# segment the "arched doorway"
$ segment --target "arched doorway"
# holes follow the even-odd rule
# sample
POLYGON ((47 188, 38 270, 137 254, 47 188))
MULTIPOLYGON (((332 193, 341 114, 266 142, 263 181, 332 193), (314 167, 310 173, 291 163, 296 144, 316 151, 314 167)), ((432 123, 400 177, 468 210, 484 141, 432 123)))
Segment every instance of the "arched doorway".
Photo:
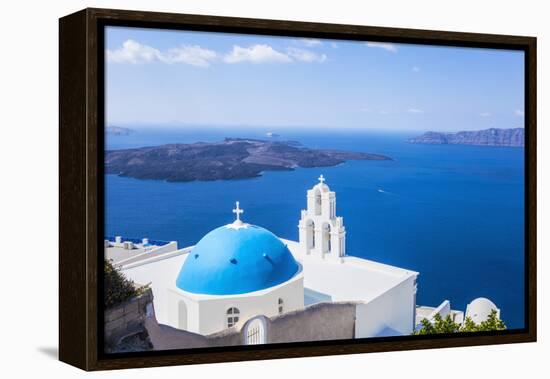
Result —
POLYGON ((331 233, 331 228, 329 224, 325 223, 324 225, 323 223, 322 234, 322 247, 323 253, 329 253, 332 251, 331 240, 330 231, 331 233))
POLYGON ((321 202, 322 204, 321 197, 321 193, 317 188, 315 191, 315 201, 314 205, 315 209, 315 215, 321 215, 321 202))
POLYGON ((178 303, 178 328, 183 330, 187 330, 187 308, 185 302, 186 301, 180 300, 178 303))
POLYGON ((310 250, 315 248, 315 225, 313 221, 309 219, 306 223, 306 233, 307 249, 310 250))
POLYGON ((265 322, 262 317, 258 317, 251 320, 247 325, 245 333, 246 339, 246 345, 264 344, 266 343, 266 339, 265 322))

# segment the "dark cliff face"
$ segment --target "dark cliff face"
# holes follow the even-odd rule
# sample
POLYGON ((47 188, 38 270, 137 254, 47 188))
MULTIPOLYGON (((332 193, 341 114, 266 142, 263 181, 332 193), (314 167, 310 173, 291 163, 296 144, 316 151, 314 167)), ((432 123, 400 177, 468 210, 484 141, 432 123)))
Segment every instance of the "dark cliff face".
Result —
POLYGON ((176 144, 120 150, 107 151, 105 155, 105 167, 106 173, 142 179, 157 179, 170 181, 219 180, 250 178, 259 176, 262 171, 285 170, 292 170, 297 167, 321 167, 334 166, 349 160, 390 160, 391 158, 382 155, 358 152, 351 152, 332 150, 311 149, 303 147, 295 142, 278 142, 247 139, 227 139, 221 142, 213 143, 176 144))
POLYGON ((418 144, 462 144, 469 145, 492 146, 524 147, 524 128, 502 129, 491 128, 486 130, 476 131, 463 131, 455 133, 450 133, 428 132, 418 137, 409 139, 408 142, 418 144))

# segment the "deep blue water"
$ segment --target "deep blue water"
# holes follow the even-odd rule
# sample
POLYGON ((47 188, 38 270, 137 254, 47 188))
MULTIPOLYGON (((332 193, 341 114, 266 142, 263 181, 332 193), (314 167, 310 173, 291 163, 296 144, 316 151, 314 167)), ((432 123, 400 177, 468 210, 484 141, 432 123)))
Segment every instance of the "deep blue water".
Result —
MULTIPOLYGON (((444 299, 450 299, 453 309, 464 310, 468 302, 479 296, 488 297, 501 308, 501 316, 510 328, 524 327, 524 149, 516 148, 409 144, 405 142, 408 137, 419 133, 350 133, 326 134, 298 132, 285 132, 284 139, 297 140, 309 147, 322 147, 379 153, 391 156, 394 161, 350 161, 336 167, 300 169, 290 172, 267 172, 260 178, 232 181, 173 183, 151 180, 139 180, 108 175, 106 179, 106 234, 166 240, 177 240, 181 246, 193 245, 207 232, 234 219, 232 211, 236 200, 241 201, 245 221, 265 227, 281 237, 297 240, 300 212, 306 205, 306 191, 315 184, 320 173, 327 177, 327 183, 337 194, 337 215, 343 216, 347 232, 347 253, 417 271, 419 275, 417 304, 437 306, 444 299)), ((226 137, 262 137, 262 133, 255 133, 220 129, 207 131, 141 131, 129 136, 107 136, 107 149, 113 149, 179 142, 216 141, 226 137)))

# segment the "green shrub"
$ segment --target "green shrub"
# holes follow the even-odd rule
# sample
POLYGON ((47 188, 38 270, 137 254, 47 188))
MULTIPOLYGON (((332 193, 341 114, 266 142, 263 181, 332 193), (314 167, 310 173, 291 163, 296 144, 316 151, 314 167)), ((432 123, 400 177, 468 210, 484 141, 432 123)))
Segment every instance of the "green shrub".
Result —
POLYGON ((133 281, 128 279, 113 266, 110 260, 105 259, 104 264, 104 300, 105 308, 109 308, 124 302, 143 293, 147 286, 140 287, 136 287, 133 281))
POLYGON ((444 333, 471 332, 506 330, 506 325, 497 315, 497 311, 493 309, 487 319, 479 324, 474 323, 470 317, 466 317, 462 325, 454 322, 448 314, 444 319, 439 314, 435 314, 433 323, 426 319, 421 320, 422 328, 413 332, 416 335, 422 335, 444 333))
POLYGON ((487 319, 479 324, 475 324, 468 316, 465 320, 460 331, 466 332, 489 331, 493 331, 504 330, 507 328, 505 324, 497 315, 497 311, 493 309, 487 319))
POLYGON ((454 322, 448 314, 444 319, 439 313, 434 316, 433 323, 426 319, 421 319, 422 328, 413 332, 413 334, 417 335, 421 335, 443 333, 453 333, 458 332, 460 328, 460 324, 454 322))

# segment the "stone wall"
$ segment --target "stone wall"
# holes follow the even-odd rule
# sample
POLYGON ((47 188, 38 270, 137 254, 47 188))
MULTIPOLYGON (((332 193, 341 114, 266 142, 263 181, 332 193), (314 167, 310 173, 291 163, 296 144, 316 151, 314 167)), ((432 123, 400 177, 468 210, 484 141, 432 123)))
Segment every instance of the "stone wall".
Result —
POLYGON ((147 331, 154 350, 162 350, 179 349, 224 346, 240 345, 244 342, 240 331, 235 328, 228 329, 222 332, 207 336, 204 336, 199 334, 177 329, 167 325, 159 324, 154 317, 149 317, 146 322, 147 331))
MULTIPOLYGON (((319 303, 300 310, 269 318, 261 316, 266 327, 266 343, 277 343, 345 339, 353 339, 355 332, 355 317, 357 302, 341 302, 339 303, 319 303)), ((221 332, 205 336, 190 332, 177 329, 166 325, 158 324, 154 315, 153 305, 149 304, 150 310, 146 319, 145 326, 154 350, 184 349, 188 348, 241 345, 246 344, 246 335, 247 325, 251 320, 247 321, 240 330, 234 327, 221 332)))
POLYGON ((275 343, 328 340, 343 339, 350 339, 354 338, 355 326, 356 303, 352 302, 343 302, 339 303, 318 303, 301 310, 284 314, 267 320, 267 343, 275 343))
POLYGON ((126 302, 108 309, 104 313, 104 335, 105 351, 109 352, 132 351, 149 350, 152 348, 145 325, 145 321, 152 308, 153 296, 151 289, 147 289, 143 294, 137 296, 126 302))

